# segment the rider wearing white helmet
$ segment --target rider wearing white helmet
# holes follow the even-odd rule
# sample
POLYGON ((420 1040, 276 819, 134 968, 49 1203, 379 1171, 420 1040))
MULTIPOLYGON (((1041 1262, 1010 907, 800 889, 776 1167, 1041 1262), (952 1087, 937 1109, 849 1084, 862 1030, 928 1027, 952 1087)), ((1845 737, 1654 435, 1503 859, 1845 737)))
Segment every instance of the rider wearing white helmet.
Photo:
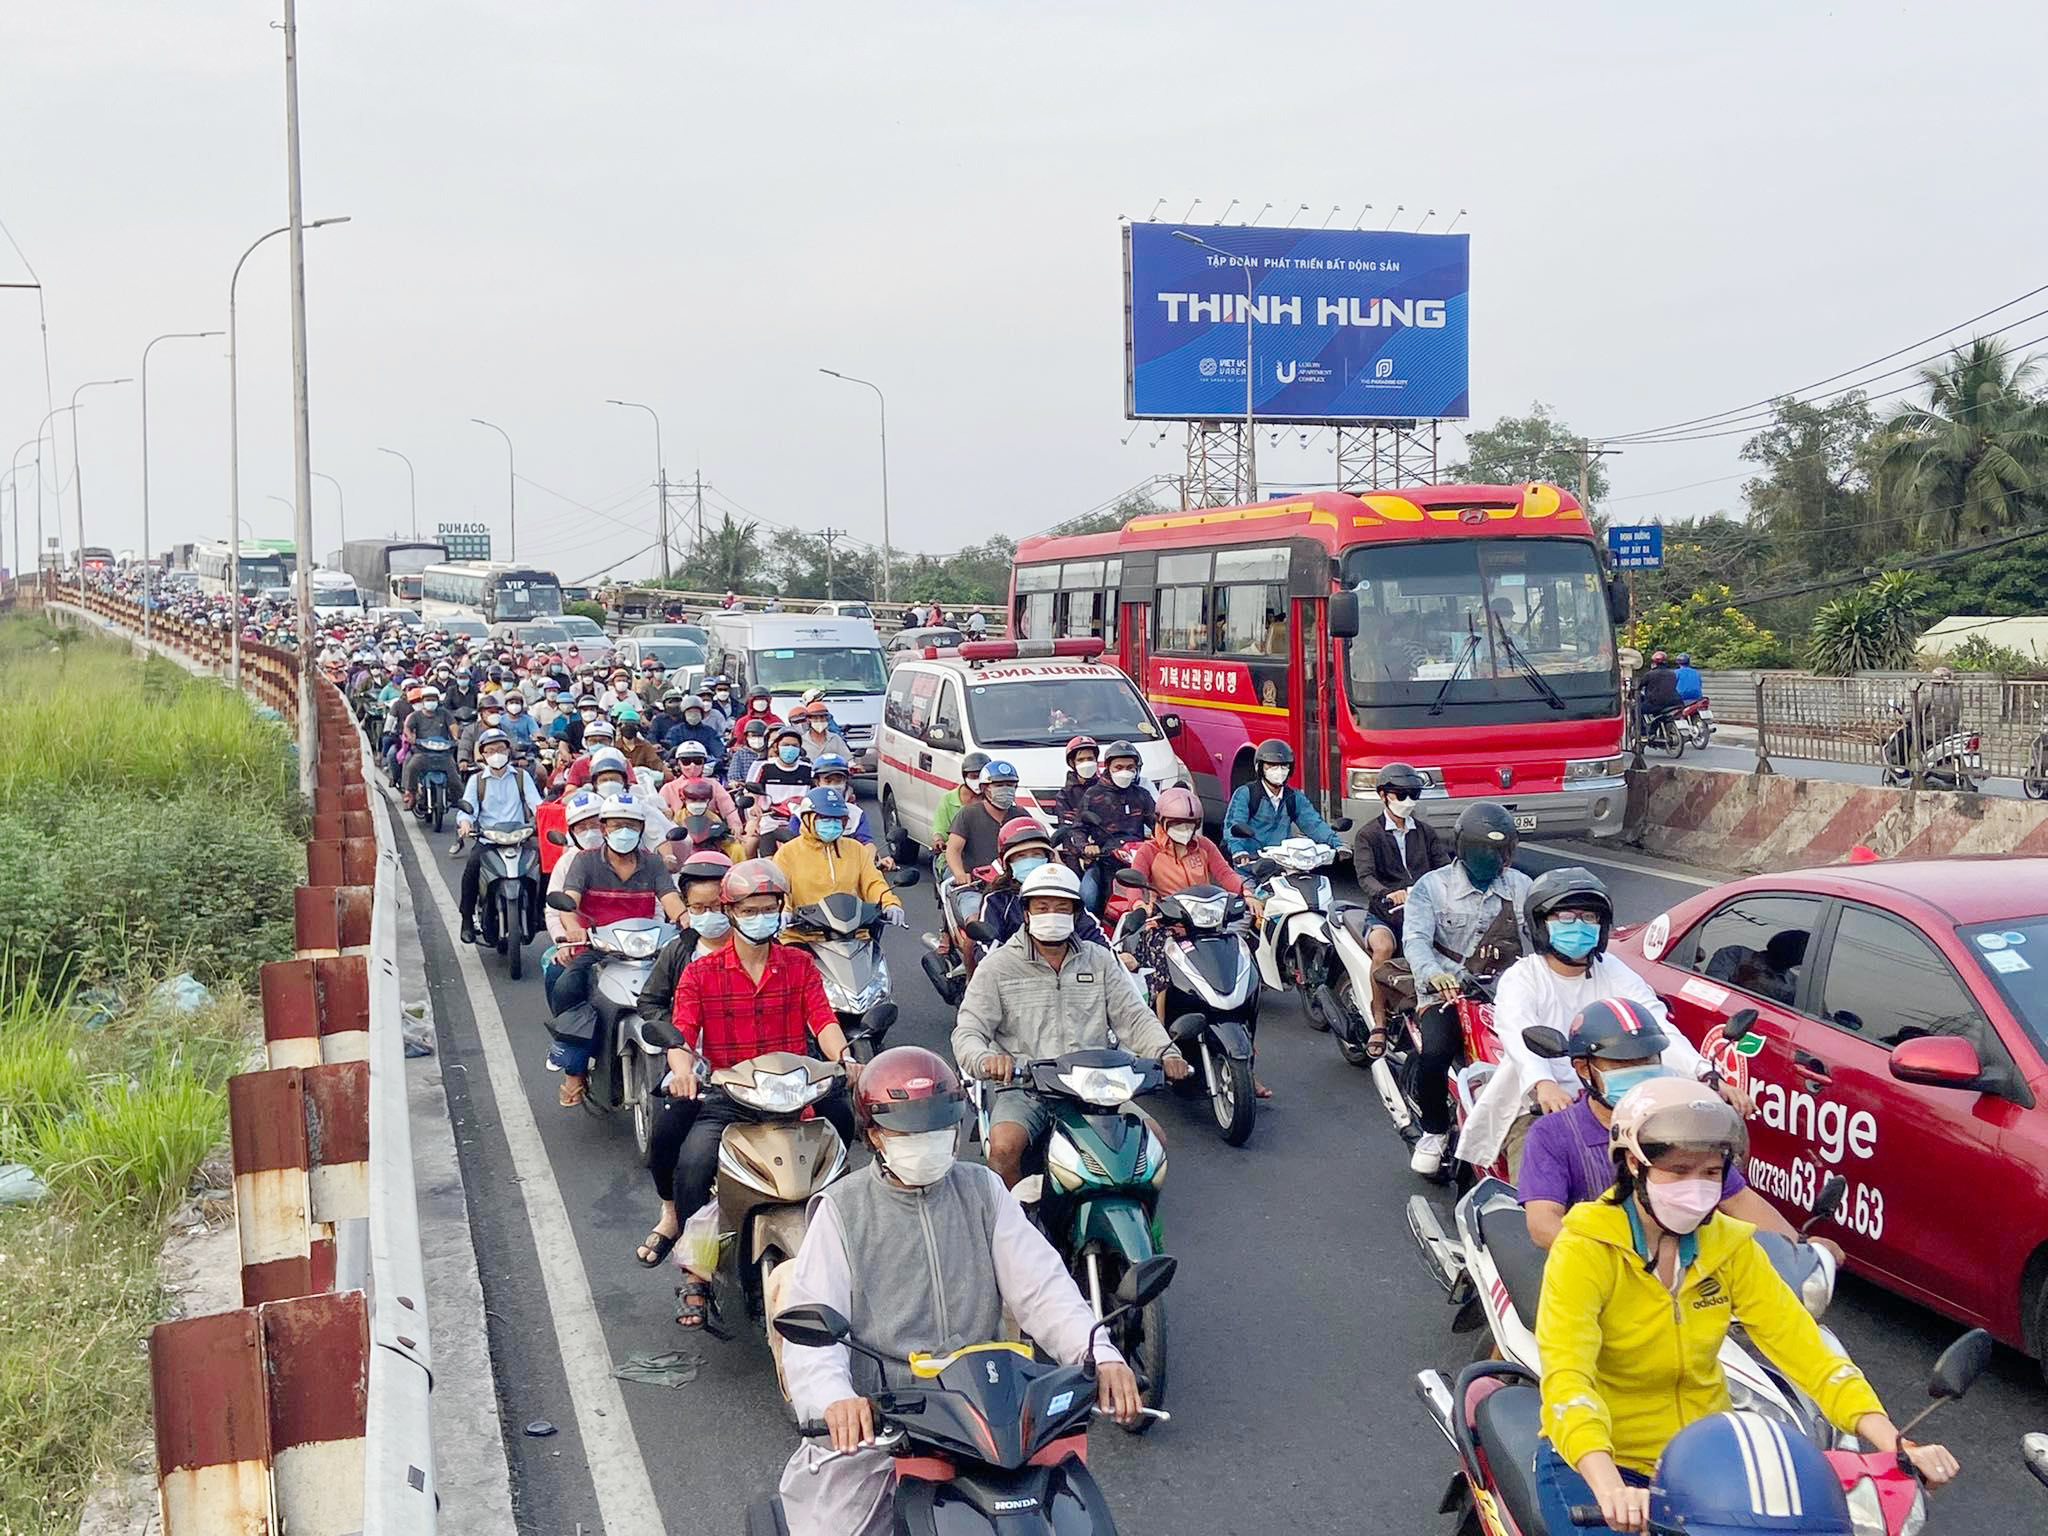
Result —
MULTIPOLYGON (((1010 1084, 1016 1063, 1108 1046, 1112 1029, 1121 1047, 1137 1055, 1161 1057, 1169 1078, 1186 1077, 1189 1067, 1155 1015, 1120 975, 1120 963, 1109 948, 1074 937, 1081 901, 1079 879, 1063 864, 1054 862, 1031 871, 1020 888, 1026 915, 1025 928, 984 955, 970 980, 957 1015, 950 1046, 964 1073, 1001 1085, 1010 1084)), ((1010 1088, 997 1096, 991 1118, 987 1162, 1012 1187, 1021 1177, 1026 1156, 1050 1131, 1050 1112, 1030 1089, 1010 1088)))

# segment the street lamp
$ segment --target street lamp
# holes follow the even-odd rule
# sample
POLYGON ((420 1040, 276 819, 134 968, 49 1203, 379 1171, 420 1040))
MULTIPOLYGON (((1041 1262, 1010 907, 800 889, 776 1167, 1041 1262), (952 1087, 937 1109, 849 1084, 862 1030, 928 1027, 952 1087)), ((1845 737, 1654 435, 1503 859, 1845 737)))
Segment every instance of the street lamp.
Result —
POLYGON ((140 370, 141 426, 141 474, 142 554, 144 565, 143 614, 143 632, 146 645, 151 633, 156 568, 151 544, 150 521, 148 435, 147 426, 147 372, 150 352, 160 341, 172 339, 199 339, 221 335, 220 331, 203 331, 194 333, 166 333, 153 338, 144 348, 140 370))
POLYGON ((1235 256, 1184 230, 1174 230, 1173 237, 1231 261, 1244 260, 1246 345, 1245 360, 1245 404, 1243 454, 1246 503, 1258 501, 1255 455, 1253 323, 1254 279, 1249 259, 1235 256))
MULTIPOLYGON (((242 266, 259 246, 278 235, 289 233, 292 226, 288 224, 271 230, 250 244, 235 265, 231 277, 226 331, 230 382, 230 454, 229 585, 230 589, 231 677, 237 690, 241 683, 241 644, 239 554, 240 547, 238 413, 238 381, 236 335, 236 290, 242 266)), ((305 230, 350 222, 350 215, 312 221, 304 226, 305 230)))
POLYGON ((85 575, 83 510, 76 409, 80 392, 95 387, 103 387, 134 382, 133 378, 124 377, 114 379, 89 381, 78 386, 72 396, 71 434, 73 441, 74 498, 77 517, 79 574, 79 590, 83 598, 85 575))
POLYGON ((25 442, 15 451, 9 473, 13 494, 13 522, 15 553, 14 558, 15 578, 18 583, 22 575, 22 556, 20 548, 19 501, 18 471, 21 466, 22 455, 32 447, 39 446, 39 438, 25 442))
POLYGON ((413 464, 408 456, 397 450, 380 446, 376 450, 400 458, 405 464, 408 471, 409 493, 411 512, 411 530, 413 538, 418 539, 416 487, 413 464))
POLYGON ((670 560, 671 552, 667 511, 665 471, 665 460, 662 452, 660 418, 652 407, 642 403, 616 399, 606 399, 608 404, 646 411, 653 418, 657 452, 657 480, 659 503, 659 526, 661 538, 661 566, 663 579, 672 577, 670 560))
POLYGON ((880 425, 882 480, 882 522, 883 544, 882 601, 886 603, 891 600, 891 575, 892 567, 889 524, 888 462, 886 431, 886 402, 881 388, 871 381, 845 374, 837 370, 820 367, 820 372, 845 381, 865 386, 876 393, 880 410, 880 425))
POLYGON ((511 438, 503 428, 481 418, 471 418, 473 423, 487 427, 496 432, 504 439, 508 453, 508 560, 516 560, 516 462, 511 438))
MULTIPOLYGON (((325 480, 333 486, 337 493, 337 546, 345 549, 345 499, 340 481, 328 473, 312 471, 312 477, 325 480)), ((307 558, 311 559, 311 552, 307 551, 307 558)))
MULTIPOLYGON (((71 413, 79 407, 75 404, 54 408, 48 412, 39 426, 36 442, 37 513, 36 520, 38 543, 37 578, 40 587, 44 544, 42 501, 43 474, 41 449, 45 432, 56 415, 71 413)), ((58 541, 61 564, 61 496, 57 509, 58 541)), ((50 437, 53 451, 55 446, 53 433, 50 437)))

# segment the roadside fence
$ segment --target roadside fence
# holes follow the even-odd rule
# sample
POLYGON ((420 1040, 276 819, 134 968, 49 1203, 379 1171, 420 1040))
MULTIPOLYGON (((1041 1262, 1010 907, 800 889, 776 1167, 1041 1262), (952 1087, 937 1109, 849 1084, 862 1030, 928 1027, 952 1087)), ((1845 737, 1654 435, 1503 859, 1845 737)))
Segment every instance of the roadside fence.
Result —
MULTIPOLYGON (((406 1099, 397 946, 398 860, 393 832, 372 784, 364 743, 342 695, 323 679, 314 692, 321 730, 305 882, 295 892, 295 957, 264 966, 259 979, 267 1065, 229 1080, 228 1099, 243 1307, 159 1324, 149 1337, 159 1502, 166 1536, 431 1536, 437 1507, 430 1415, 432 1359, 406 1099)), ((244 691, 290 721, 297 717, 297 655, 248 641, 242 647, 244 691)), ((126 597, 25 585, 20 598, 92 617, 140 638, 142 609, 126 597)), ((226 633, 152 615, 152 643, 221 673, 228 667, 226 633)))

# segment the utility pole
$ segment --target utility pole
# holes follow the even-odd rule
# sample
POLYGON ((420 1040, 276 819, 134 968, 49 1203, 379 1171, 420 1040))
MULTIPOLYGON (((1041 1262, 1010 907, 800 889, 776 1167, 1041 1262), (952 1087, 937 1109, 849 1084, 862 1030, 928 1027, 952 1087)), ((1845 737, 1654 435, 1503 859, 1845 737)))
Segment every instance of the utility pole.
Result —
POLYGON ((827 600, 836 599, 835 572, 835 541, 845 536, 845 530, 828 527, 820 532, 826 549, 827 566, 827 600))
POLYGON ((667 485, 664 467, 658 467, 658 489, 661 550, 661 569, 664 580, 670 579, 673 574, 671 557, 672 555, 667 495, 667 485))
POLYGON ((1576 449, 1579 463, 1578 494, 1581 510, 1590 524, 1592 513, 1592 504, 1590 474, 1594 460, 1603 456, 1619 456, 1624 450, 1602 447, 1593 447, 1588 440, 1581 438, 1576 449))
POLYGON ((315 698, 316 648, 313 642, 311 572, 314 563, 306 318, 295 0, 283 0, 288 194, 287 224, 288 230, 294 421, 294 470, 296 570, 296 630, 300 676, 298 734, 300 787, 311 800, 318 775, 319 735, 315 698))
POLYGON ((696 543, 693 557, 701 559, 704 545, 704 527, 703 484, 701 476, 701 465, 695 471, 695 485, 694 508, 696 528, 696 543))

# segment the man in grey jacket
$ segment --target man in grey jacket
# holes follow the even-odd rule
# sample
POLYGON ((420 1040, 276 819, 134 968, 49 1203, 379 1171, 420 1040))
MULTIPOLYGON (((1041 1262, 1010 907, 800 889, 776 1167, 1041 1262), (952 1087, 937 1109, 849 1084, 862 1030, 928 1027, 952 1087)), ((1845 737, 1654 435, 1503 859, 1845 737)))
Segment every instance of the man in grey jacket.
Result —
MULTIPOLYGON (((1119 1046, 1134 1055, 1159 1057, 1168 1078, 1184 1078, 1191 1069, 1136 989, 1123 983, 1119 959, 1104 945, 1075 940, 1072 930, 1081 907, 1079 880, 1065 865, 1054 861, 1030 873, 1020 890, 1026 915, 1025 928, 984 956, 971 978, 957 1015, 950 1045, 963 1073, 996 1084, 1010 1084, 1017 1063, 1109 1046, 1112 1030, 1119 1046)), ((998 1095, 991 1113, 987 1163, 1012 1188, 1020 1180, 1027 1155, 1051 1129, 1051 1114, 1039 1097, 1026 1088, 1009 1088, 998 1095)))

